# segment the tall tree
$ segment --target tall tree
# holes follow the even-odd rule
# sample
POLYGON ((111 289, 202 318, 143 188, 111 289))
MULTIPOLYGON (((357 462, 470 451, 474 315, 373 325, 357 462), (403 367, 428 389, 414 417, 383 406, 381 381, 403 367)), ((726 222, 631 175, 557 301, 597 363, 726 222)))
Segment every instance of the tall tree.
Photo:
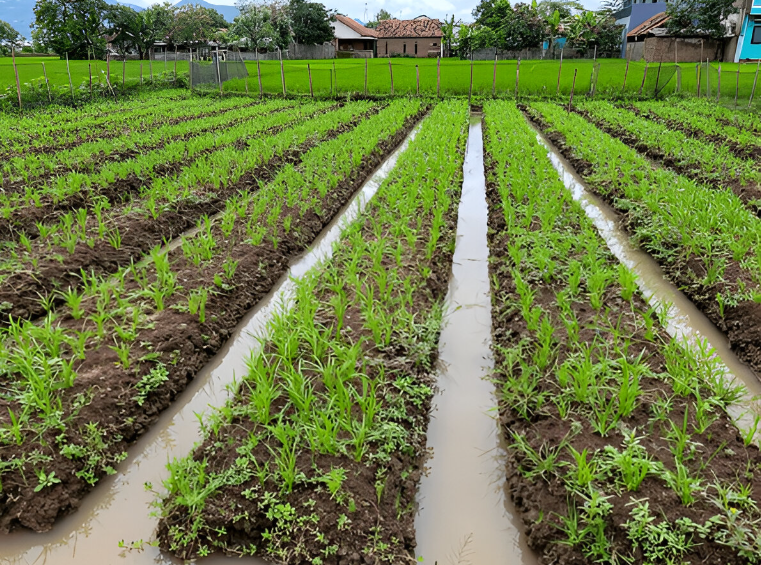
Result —
POLYGON ((217 37, 219 29, 228 26, 223 17, 215 10, 206 8, 200 5, 187 4, 175 9, 173 22, 168 34, 172 42, 176 44, 199 45, 208 43, 217 37))
POLYGON ((535 2, 531 5, 520 3, 511 6, 508 0, 482 0, 472 12, 477 24, 492 29, 495 35, 496 46, 508 50, 517 50, 539 46, 546 35, 545 23, 538 13, 535 2))
POLYGON ((622 32, 622 26, 615 24, 615 20, 608 12, 596 12, 588 11, 573 16, 566 27, 566 34, 570 45, 576 48, 582 53, 587 53, 596 46, 599 53, 617 53, 620 48, 622 32))
POLYGON ((666 12, 670 18, 666 25, 669 34, 680 36, 690 36, 701 35, 719 39, 725 37, 726 29, 723 22, 732 14, 739 10, 734 5, 734 0, 677 0, 668 4, 666 12))
POLYGON ((108 29, 113 38, 111 42, 117 50, 123 53, 133 49, 137 51, 141 59, 145 58, 156 43, 167 38, 174 22, 174 9, 168 1, 163 4, 155 4, 140 12, 119 4, 109 7, 108 18, 108 29))
POLYGON ((290 21, 286 5, 281 2, 271 2, 267 3, 254 0, 241 0, 236 4, 241 14, 235 18, 231 30, 235 34, 247 41, 249 48, 273 50, 279 47, 283 49, 287 48, 290 41, 290 21))
POLYGON ((20 33, 13 28, 10 24, 4 21, 0 20, 0 53, 5 54, 9 52, 11 48, 19 45, 24 40, 20 33))
POLYGON ((293 38, 296 43, 303 44, 320 44, 330 41, 334 38, 333 27, 329 24, 334 17, 334 12, 327 10, 323 4, 304 0, 290 0, 289 8, 293 38))
MULTIPOLYGON (((555 11, 559 12, 560 21, 565 20, 572 16, 574 12, 580 12, 585 10, 583 6, 580 2, 573 0, 540 0, 537 5, 537 10, 540 16, 547 20, 552 17, 555 11)), ((603 0, 603 2, 610 1, 623 1, 621 0, 603 0)))
POLYGON ((99 58, 105 56, 106 41, 104 37, 106 15, 109 7, 104 0, 37 0, 34 8, 35 20, 32 26, 34 39, 46 48, 63 56, 67 53, 70 58, 87 58, 88 54, 99 58))
POLYGON ((393 17, 389 12, 382 8, 375 16, 373 20, 365 24, 365 26, 371 29, 377 28, 380 21, 386 20, 393 19, 393 17))

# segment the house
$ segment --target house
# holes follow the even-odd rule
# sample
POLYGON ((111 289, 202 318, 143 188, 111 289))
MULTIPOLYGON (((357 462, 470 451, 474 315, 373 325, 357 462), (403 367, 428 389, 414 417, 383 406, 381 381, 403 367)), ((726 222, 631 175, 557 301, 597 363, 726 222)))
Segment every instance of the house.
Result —
POLYGON ((337 15, 335 21, 331 22, 334 32, 334 38, 333 43, 337 54, 351 52, 353 57, 358 57, 373 58, 376 53, 376 48, 377 34, 375 30, 366 27, 355 20, 343 15, 337 15))
POLYGON ((737 44, 734 55, 734 61, 738 62, 742 60, 761 60, 761 0, 745 0, 740 10, 738 19, 741 23, 737 44))
POLYGON ((377 54, 382 57, 391 56, 436 57, 440 55, 442 37, 441 22, 437 19, 431 19, 424 15, 411 20, 402 20, 392 19, 380 21, 376 30, 377 36, 377 54))
POLYGON ((694 62, 710 60, 714 61, 723 59, 725 42, 720 39, 714 39, 706 36, 680 37, 669 35, 665 24, 671 19, 664 11, 649 18, 633 29, 627 35, 626 58, 630 60, 639 60, 643 59, 648 62, 664 62, 668 63, 687 62, 694 62))
POLYGON ((613 14, 616 24, 624 26, 622 33, 622 39, 621 56, 625 57, 627 52, 628 34, 647 20, 667 10, 667 3, 663 1, 629 0, 624 0, 623 8, 617 12, 613 14))

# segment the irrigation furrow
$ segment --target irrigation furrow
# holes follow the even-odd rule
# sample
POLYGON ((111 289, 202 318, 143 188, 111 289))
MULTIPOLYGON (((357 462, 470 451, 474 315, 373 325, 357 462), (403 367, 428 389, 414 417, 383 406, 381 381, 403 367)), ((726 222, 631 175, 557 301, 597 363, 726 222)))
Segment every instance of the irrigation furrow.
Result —
MULTIPOLYGON (((367 177, 412 128, 421 108, 416 101, 396 101, 352 130, 309 150, 298 168, 286 167, 270 184, 244 199, 216 226, 209 224, 180 248, 154 255, 147 265, 125 271, 118 280, 99 281, 90 279, 79 299, 57 313, 51 323, 24 323, 7 331, 3 372, 10 376, 2 400, 16 414, 21 414, 20 442, 4 436, 1 462, 3 490, 0 494, 0 529, 7 531, 21 526, 41 531, 50 528, 57 517, 71 511, 92 487, 126 456, 125 450, 148 428, 230 336, 242 316, 265 295, 287 269, 289 261, 305 250, 367 177), (35 388, 35 376, 24 369, 22 358, 32 354, 38 363, 50 363, 51 344, 63 337, 62 365, 51 367, 46 390, 35 388), (61 483, 38 489, 23 477, 32 476, 37 452, 48 458, 45 467, 48 473, 55 469, 61 483), (64 431, 41 416, 52 406, 65 422, 64 431), (99 447, 92 457, 85 457, 81 449, 94 440, 99 447), (34 339, 42 348, 26 350, 26 339, 34 339), (31 402, 30 391, 46 396, 31 402), (65 496, 50 498, 52 490, 65 496)), ((13 425, 0 412, 0 425, 13 425)))
POLYGON ((279 152, 247 157, 246 171, 237 181, 215 187, 207 185, 192 187, 193 192, 180 199, 168 201, 168 207, 160 206, 156 216, 131 204, 124 208, 111 209, 104 220, 107 233, 116 233, 124 243, 117 246, 107 238, 97 238, 102 225, 95 221, 86 226, 87 235, 69 252, 45 245, 38 246, 24 258, 24 262, 11 274, 0 279, 0 303, 6 306, 0 317, 0 327, 8 324, 11 319, 33 320, 63 303, 64 299, 60 289, 78 290, 83 282, 82 272, 97 276, 108 276, 138 260, 157 246, 181 236, 201 219, 229 207, 231 199, 252 194, 276 176, 281 169, 287 166, 297 166, 303 154, 319 144, 354 128, 368 113, 357 115, 350 111, 343 116, 333 115, 328 112, 331 117, 329 128, 318 129, 311 120, 298 126, 310 130, 309 139, 300 143, 294 127, 281 126, 260 136, 270 148, 277 148, 279 152))

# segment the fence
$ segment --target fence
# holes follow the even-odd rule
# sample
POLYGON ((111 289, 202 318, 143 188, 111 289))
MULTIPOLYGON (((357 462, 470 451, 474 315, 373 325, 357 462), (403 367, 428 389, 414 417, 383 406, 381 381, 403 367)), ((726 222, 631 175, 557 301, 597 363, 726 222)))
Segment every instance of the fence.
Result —
MULTIPOLYGON (((747 107, 752 96, 756 102, 757 64, 708 64, 696 65, 652 64, 614 59, 597 60, 581 59, 511 61, 442 59, 351 59, 298 61, 285 59, 279 60, 244 61, 250 80, 230 74, 222 82, 222 94, 250 92, 255 95, 281 95, 325 97, 411 95, 524 97, 535 96, 568 100, 572 88, 576 96, 585 95, 609 98, 665 96, 675 94, 717 98, 724 103, 747 107)), ((29 107, 54 102, 72 104, 100 97, 117 97, 136 88, 188 87, 189 69, 187 61, 76 61, 70 61, 71 84, 68 78, 66 61, 47 61, 47 82, 40 62, 17 60, 22 107, 29 107)), ((19 106, 13 66, 0 63, 0 107, 7 109, 19 106)), ((220 90, 217 79, 210 90, 220 90)))

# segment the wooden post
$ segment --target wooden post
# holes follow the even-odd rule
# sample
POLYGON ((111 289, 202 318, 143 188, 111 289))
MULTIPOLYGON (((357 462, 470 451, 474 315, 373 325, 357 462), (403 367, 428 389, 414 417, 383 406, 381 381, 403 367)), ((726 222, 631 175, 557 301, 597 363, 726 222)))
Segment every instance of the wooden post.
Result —
POLYGON ((368 60, 369 59, 365 58, 364 80, 364 96, 367 97, 368 83, 368 60))
POLYGON ((648 63, 646 63, 643 75, 642 83, 638 92, 638 96, 641 96, 645 83, 648 69, 648 63))
POLYGON ((420 96, 420 82, 419 67, 420 66, 416 65, 416 74, 417 92, 417 96, 420 96))
POLYGON ((625 89, 628 75, 630 61, 627 58, 626 65, 625 73, 624 77, 622 89, 622 93, 625 93, 625 89))
POLYGON ((576 78, 578 69, 574 69, 574 75, 571 92, 570 95, 568 108, 568 112, 570 112, 572 107, 572 103, 575 87, 576 78))
POLYGON ((287 95, 285 79, 284 74, 284 69, 282 55, 282 51, 279 47, 280 71, 281 69, 281 80, 283 96, 285 97, 287 95))
POLYGON ((237 48, 238 54, 241 62, 246 70, 246 75, 244 79, 245 89, 246 94, 247 98, 249 96, 248 75, 248 71, 245 62, 242 57, 239 48, 237 48))
POLYGON ((110 52, 107 51, 107 67, 106 76, 107 84, 111 85, 110 84, 110 52))
POLYGON ((710 98, 710 65, 708 57, 706 60, 707 61, 706 82, 706 98, 710 98))
POLYGON ((748 109, 750 109, 754 95, 757 83, 757 81, 759 73, 759 69, 761 66, 761 59, 757 64, 757 69, 754 78, 752 89, 750 96, 748 105, 748 109))
POLYGON ((678 54, 677 56, 678 50, 678 38, 675 38, 675 65, 679 64, 678 63, 678 54))
POLYGON ((308 62, 307 66, 309 83, 310 95, 312 98, 314 97, 311 70, 310 64, 308 62))
POLYGON ((594 49, 593 64, 596 63, 596 59, 597 45, 595 45, 594 49))
POLYGON ((660 73, 661 73, 662 62, 659 62, 659 64, 657 74, 655 87, 654 91, 654 95, 657 97, 659 82, 660 73))
POLYGON ((92 63, 88 62, 89 80, 89 86, 91 98, 92 100, 93 94, 92 75, 91 68, 91 64, 92 63))
POLYGON ((259 89, 260 94, 260 98, 263 98, 263 86, 262 82, 260 64, 260 60, 258 56, 258 50, 257 52, 257 73, 259 89))
POLYGON ((492 98, 496 97, 496 85, 497 67, 498 57, 497 53, 497 49, 495 47, 495 56, 493 70, 493 79, 492 98))
POLYGON ((519 84, 520 62, 521 62, 520 57, 519 57, 517 61, 516 75, 515 96, 516 101, 518 98, 519 88, 519 84))
POLYGON ((173 84, 176 84, 177 74, 177 66, 178 50, 176 45, 175 48, 174 66, 173 77, 173 84))
POLYGON ((125 55, 123 60, 123 64, 122 83, 122 89, 124 93, 125 85, 126 65, 126 55, 125 55))
POLYGON ((700 63, 696 64, 696 81, 697 97, 700 98, 701 89, 700 86, 701 80, 702 60, 700 63))
POLYGON ((390 79, 391 87, 390 85, 391 90, 390 90, 392 97, 394 94, 394 87, 393 72, 392 67, 391 58, 389 58, 389 63, 390 79))
POLYGON ((18 98, 19 108, 21 110, 23 109, 20 88, 20 83, 18 71, 15 58, 15 47, 13 46, 11 47, 12 55, 12 59, 17 89, 17 94, 18 98))
POLYGON ((193 87, 192 66, 192 48, 189 48, 189 88, 192 93, 193 87))
POLYGON ((219 48, 217 45, 216 50, 216 68, 219 87, 220 95, 223 96, 223 89, 221 77, 220 64, 220 59, 219 48))
POLYGON ((441 57, 439 57, 437 61, 437 97, 440 97, 440 75, 441 61, 441 57))
POLYGON ((719 101, 720 97, 721 77, 721 65, 719 62, 718 66, 717 85, 717 93, 716 100, 719 101))
POLYGON ((143 76, 143 63, 141 59, 140 66, 140 84, 142 87, 144 83, 143 76))
POLYGON ((166 81, 167 67, 167 51, 166 46, 165 44, 163 48, 164 52, 164 65, 165 79, 166 81))
POLYGON ((738 63, 737 71, 736 76, 736 88, 734 100, 734 104, 735 110, 737 107, 739 91, 739 86, 740 70, 742 63, 738 63))
POLYGON ((71 77, 70 68, 69 64, 68 53, 66 53, 66 62, 68 78, 69 79, 70 91, 72 98, 72 102, 75 103, 75 98, 73 89, 73 85, 71 77))
POLYGON ((45 64, 46 63, 42 62, 43 73, 47 88, 48 96, 49 100, 52 104, 52 99, 48 78, 46 72, 45 64))
POLYGON ((335 92, 336 98, 338 95, 338 90, 337 75, 335 65, 335 61, 333 61, 332 66, 332 70, 334 78, 335 88, 335 92))
POLYGON ((152 47, 149 53, 149 69, 151 85, 154 86, 154 80, 152 68, 152 61, 155 55, 155 54, 152 47))
POLYGON ((471 52, 470 78, 469 95, 468 101, 469 105, 470 105, 472 97, 473 83, 473 65, 474 67, 473 56, 471 52))
POLYGON ((564 46, 561 50, 560 60, 557 79, 556 95, 559 95, 561 76, 563 57, 563 52, 564 46))

